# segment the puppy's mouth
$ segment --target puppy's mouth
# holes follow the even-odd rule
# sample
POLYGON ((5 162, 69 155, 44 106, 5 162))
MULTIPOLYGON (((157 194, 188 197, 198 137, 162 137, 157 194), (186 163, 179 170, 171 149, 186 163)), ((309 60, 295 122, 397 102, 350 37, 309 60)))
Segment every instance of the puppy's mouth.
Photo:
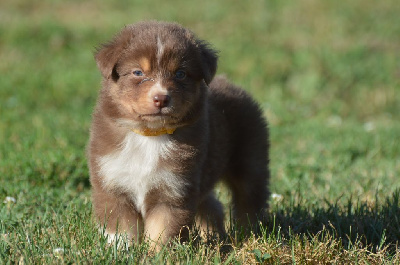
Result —
POLYGON ((168 119, 172 119, 176 118, 174 114, 173 116, 173 110, 170 108, 165 108, 149 113, 144 113, 137 115, 141 118, 146 120, 149 119, 155 119, 159 118, 168 119))
POLYGON ((140 114, 139 116, 140 118, 145 120, 160 119, 174 119, 174 116, 170 114, 165 114, 160 112, 160 113, 143 114, 140 114))
POLYGON ((162 124, 166 125, 168 124, 172 124, 176 123, 179 119, 173 115, 160 112, 156 113, 140 114, 139 117, 142 121, 147 122, 150 127, 153 122, 153 125, 158 124, 162 124))
POLYGON ((139 117, 171 117, 173 116, 169 114, 165 114, 160 112, 158 113, 143 114, 139 114, 139 117))
POLYGON ((175 112, 173 107, 149 110, 141 112, 137 112, 133 119, 136 123, 133 127, 153 129, 168 128, 174 128, 179 127, 181 119, 180 112, 175 112))

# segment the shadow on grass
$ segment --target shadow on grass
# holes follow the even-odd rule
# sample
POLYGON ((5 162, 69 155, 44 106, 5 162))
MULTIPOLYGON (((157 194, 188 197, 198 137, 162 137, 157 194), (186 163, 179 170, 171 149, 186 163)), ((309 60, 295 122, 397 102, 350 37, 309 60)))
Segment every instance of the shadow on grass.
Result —
POLYGON ((395 248, 400 238, 400 209, 399 205, 400 199, 400 190, 397 190, 382 202, 377 201, 373 204, 357 201, 356 203, 350 198, 346 206, 341 206, 337 203, 333 204, 328 203, 328 207, 324 208, 319 208, 316 206, 306 208, 302 202, 291 203, 289 207, 272 209, 268 219, 267 231, 277 233, 278 227, 280 232, 286 239, 293 235, 303 235, 311 238, 319 234, 323 230, 327 231, 336 239, 342 242, 343 247, 348 248, 352 245, 359 244, 374 252, 386 247, 390 250, 395 248))

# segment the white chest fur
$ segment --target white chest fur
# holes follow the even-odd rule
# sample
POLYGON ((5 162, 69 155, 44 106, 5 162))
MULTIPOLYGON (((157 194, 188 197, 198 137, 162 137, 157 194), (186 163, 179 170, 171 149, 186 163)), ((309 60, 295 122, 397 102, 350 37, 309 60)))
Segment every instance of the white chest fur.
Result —
POLYGON ((168 171, 160 165, 160 159, 169 157, 175 146, 168 135, 154 136, 142 136, 131 132, 125 137, 118 150, 99 159, 100 170, 100 174, 103 178, 103 187, 108 190, 120 190, 130 195, 138 210, 145 216, 145 207, 144 203, 147 192, 154 188, 167 185, 170 196, 180 196, 184 183, 180 177, 168 171))

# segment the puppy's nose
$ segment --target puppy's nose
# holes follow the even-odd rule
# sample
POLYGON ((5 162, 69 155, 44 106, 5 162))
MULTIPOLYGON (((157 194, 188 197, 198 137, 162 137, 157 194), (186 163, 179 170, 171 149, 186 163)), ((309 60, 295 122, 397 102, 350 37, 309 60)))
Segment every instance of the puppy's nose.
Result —
POLYGON ((169 105, 171 98, 169 95, 156 95, 153 97, 153 101, 155 106, 160 108, 167 107, 169 105))

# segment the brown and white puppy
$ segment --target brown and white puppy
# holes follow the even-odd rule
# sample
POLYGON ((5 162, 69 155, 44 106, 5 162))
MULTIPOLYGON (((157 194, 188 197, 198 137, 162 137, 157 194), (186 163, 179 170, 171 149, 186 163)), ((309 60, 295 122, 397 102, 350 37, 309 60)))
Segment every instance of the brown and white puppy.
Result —
POLYGON ((268 166, 268 133, 266 124, 259 106, 242 90, 221 77, 213 78, 217 68, 217 54, 207 43, 199 39, 190 31, 175 23, 143 22, 127 26, 110 42, 101 46, 95 57, 103 78, 103 84, 93 116, 88 153, 93 195, 94 214, 101 226, 106 226, 106 232, 112 237, 116 232, 125 233, 137 242, 143 234, 155 242, 166 243, 171 237, 178 236, 184 240, 188 235, 188 229, 196 222, 203 230, 224 233, 223 210, 212 189, 218 180, 225 182, 232 192, 235 219, 241 225, 254 224, 267 208, 269 171, 268 166))

